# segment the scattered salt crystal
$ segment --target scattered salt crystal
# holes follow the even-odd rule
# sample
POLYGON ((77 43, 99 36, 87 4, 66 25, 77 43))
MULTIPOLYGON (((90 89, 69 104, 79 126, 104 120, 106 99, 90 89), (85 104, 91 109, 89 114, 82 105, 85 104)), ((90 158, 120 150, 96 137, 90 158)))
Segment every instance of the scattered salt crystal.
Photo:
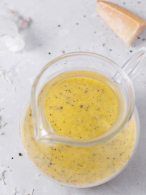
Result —
POLYGON ((22 36, 18 35, 14 37, 8 35, 4 35, 2 40, 5 44, 7 48, 11 51, 16 52, 23 50, 25 46, 25 42, 24 41, 21 37, 22 36))
POLYGON ((2 16, 0 16, 0 39, 1 43, 3 43, 9 50, 13 52, 17 52, 23 50, 25 46, 25 42, 22 35, 22 31, 27 30, 30 26, 32 22, 31 18, 28 17, 28 18, 23 17, 20 13, 14 10, 8 10, 6 13, 10 15, 6 17, 2 16))

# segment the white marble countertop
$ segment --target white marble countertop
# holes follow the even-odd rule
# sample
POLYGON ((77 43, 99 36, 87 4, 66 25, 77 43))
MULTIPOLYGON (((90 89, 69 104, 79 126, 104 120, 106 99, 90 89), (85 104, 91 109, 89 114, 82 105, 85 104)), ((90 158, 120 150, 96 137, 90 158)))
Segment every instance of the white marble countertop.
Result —
MULTIPOLYGON (((26 17, 31 17, 33 21, 31 28, 27 31, 25 36, 26 40, 26 47, 22 52, 16 53, 11 52, 6 49, 0 49, 0 195, 96 195, 146 195, 146 61, 142 64, 137 76, 133 81, 135 86, 137 105, 140 117, 141 131, 140 140, 136 154, 126 169, 116 178, 104 185, 88 189, 77 189, 65 187, 48 180, 33 164, 26 155, 21 141, 20 130, 20 121, 22 117, 24 109, 29 99, 31 86, 35 77, 46 63, 53 58, 65 52, 74 51, 93 51, 104 55, 116 61, 120 67, 126 59, 131 56, 133 52, 142 46, 146 45, 146 33, 140 36, 133 48, 127 48, 111 31, 97 15, 96 10, 96 0, 17 0, 0 0, 0 13, 6 9, 13 9, 18 11, 26 17)), ((128 8, 146 19, 146 1, 140 0, 130 0, 126 1, 120 0, 112 0, 128 8)))

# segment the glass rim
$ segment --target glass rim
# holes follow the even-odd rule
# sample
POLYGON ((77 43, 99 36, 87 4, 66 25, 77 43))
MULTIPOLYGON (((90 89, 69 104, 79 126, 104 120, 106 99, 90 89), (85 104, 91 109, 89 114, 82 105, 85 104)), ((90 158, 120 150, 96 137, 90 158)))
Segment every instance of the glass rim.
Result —
MULTIPOLYGON (((31 104, 32 114, 33 120, 37 120, 35 116, 37 111, 37 106, 35 103, 36 88, 39 81, 44 72, 51 66, 56 63, 67 58, 81 56, 85 56, 94 57, 107 62, 111 64, 120 74, 123 78, 125 78, 127 82, 127 86, 129 90, 131 100, 128 108, 126 113, 121 121, 117 121, 109 130, 109 131, 98 137, 94 139, 88 140, 78 140, 66 137, 59 135, 49 133, 49 136, 42 136, 40 137, 36 135, 36 139, 47 142, 56 143, 56 142, 70 145, 81 146, 87 146, 94 145, 98 143, 103 143, 103 142, 108 140, 117 134, 120 130, 124 128, 126 123, 130 120, 133 114, 135 106, 135 95, 133 85, 131 80, 127 74, 123 71, 121 67, 119 67, 117 63, 116 63, 112 60, 102 55, 92 52, 81 51, 77 52, 72 52, 64 54, 55 58, 46 64, 36 78, 33 84, 31 94, 31 104)), ((38 130, 34 129, 34 132, 38 130)), ((35 124, 34 128, 36 128, 35 124)))

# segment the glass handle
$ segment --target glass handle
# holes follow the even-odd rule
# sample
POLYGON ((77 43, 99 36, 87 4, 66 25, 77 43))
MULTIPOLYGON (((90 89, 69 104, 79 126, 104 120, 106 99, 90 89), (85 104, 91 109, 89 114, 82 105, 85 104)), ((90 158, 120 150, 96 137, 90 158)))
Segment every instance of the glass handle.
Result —
POLYGON ((137 70, 139 67, 139 66, 146 55, 146 48, 143 48, 141 49, 137 52, 129 59, 125 62, 121 68, 128 74, 130 78, 132 78, 136 75, 137 71, 137 70))

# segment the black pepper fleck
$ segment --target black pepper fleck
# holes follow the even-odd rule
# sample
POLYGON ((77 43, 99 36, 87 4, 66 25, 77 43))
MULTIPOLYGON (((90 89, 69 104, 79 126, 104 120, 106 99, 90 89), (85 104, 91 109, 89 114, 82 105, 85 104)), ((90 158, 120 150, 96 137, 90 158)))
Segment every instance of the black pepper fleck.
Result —
POLYGON ((48 166, 52 166, 53 164, 51 161, 48 166))
POLYGON ((19 153, 19 156, 23 156, 23 154, 21 153, 19 153))
POLYGON ((146 38, 142 38, 142 41, 146 41, 146 38))
POLYGON ((65 54, 66 53, 65 50, 62 50, 62 53, 65 54))

